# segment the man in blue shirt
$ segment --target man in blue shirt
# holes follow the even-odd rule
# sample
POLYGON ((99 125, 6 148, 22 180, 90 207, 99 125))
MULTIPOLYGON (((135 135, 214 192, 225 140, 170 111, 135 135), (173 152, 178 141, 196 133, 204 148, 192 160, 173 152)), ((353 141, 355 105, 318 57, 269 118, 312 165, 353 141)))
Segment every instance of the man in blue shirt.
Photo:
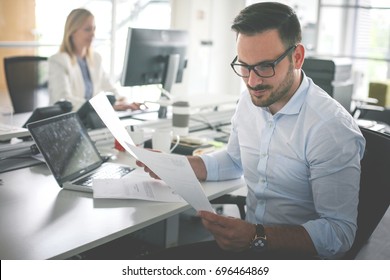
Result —
MULTIPOLYGON (((327 258, 338 258, 351 247, 355 236, 360 175, 360 161, 364 153, 365 140, 351 115, 338 103, 308 78, 301 69, 304 62, 305 50, 301 42, 301 29, 296 13, 289 7, 279 3, 262 2, 245 7, 235 19, 232 28, 236 32, 237 55, 231 64, 233 71, 245 81, 247 89, 241 96, 232 120, 231 134, 226 150, 189 159, 199 180, 225 180, 244 176, 248 188, 246 221, 207 212, 198 213, 205 227, 212 233, 219 248, 215 249, 215 258, 263 258, 274 257, 289 258, 295 256, 327 258)), ((213 253, 209 250, 204 253, 205 258, 212 258, 213 253)))

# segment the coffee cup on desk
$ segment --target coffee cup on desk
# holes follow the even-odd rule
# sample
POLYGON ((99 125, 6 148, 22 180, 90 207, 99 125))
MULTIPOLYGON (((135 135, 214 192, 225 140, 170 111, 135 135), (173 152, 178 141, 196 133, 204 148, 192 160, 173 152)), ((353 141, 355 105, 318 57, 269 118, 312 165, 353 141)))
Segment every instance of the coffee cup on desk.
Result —
POLYGON ((141 147, 145 146, 144 145, 144 132, 142 128, 140 128, 133 126, 127 126, 126 129, 131 138, 136 146, 141 147))
POLYGON ((180 136, 178 135, 173 136, 173 132, 171 130, 165 129, 157 129, 153 132, 152 137, 152 148, 155 150, 161 151, 167 153, 171 153, 179 144, 180 140, 180 136), (174 139, 176 140, 173 146, 172 145, 172 140, 174 139))
POLYGON ((190 109, 189 102, 185 101, 177 101, 172 104, 172 123, 173 133, 177 135, 183 136, 187 136, 189 132, 189 127, 190 109))

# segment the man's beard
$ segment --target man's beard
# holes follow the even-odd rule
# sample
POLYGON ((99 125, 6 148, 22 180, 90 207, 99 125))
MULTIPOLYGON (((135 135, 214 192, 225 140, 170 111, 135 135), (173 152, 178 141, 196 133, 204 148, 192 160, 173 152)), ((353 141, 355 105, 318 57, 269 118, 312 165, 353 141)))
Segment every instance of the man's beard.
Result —
POLYGON ((266 96, 257 97, 251 94, 251 98, 254 105, 258 107, 268 107, 271 105, 287 96, 292 86, 294 81, 293 70, 293 66, 294 65, 290 64, 288 71, 284 80, 276 89, 272 91, 273 87, 269 85, 259 85, 252 87, 247 84, 248 91, 254 90, 252 91, 263 90, 268 90, 271 92, 266 96))

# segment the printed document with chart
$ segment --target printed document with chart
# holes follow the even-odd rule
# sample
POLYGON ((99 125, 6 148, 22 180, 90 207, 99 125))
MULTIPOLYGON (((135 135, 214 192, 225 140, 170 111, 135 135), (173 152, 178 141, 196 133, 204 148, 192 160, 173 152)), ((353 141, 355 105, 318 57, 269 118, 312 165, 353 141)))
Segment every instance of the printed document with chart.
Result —
POLYGON ((90 102, 101 119, 119 143, 134 157, 145 164, 156 174, 170 187, 186 201, 197 211, 203 210, 213 212, 214 211, 204 192, 202 187, 197 178, 187 158, 181 155, 173 154, 160 153, 137 147, 136 146, 116 115, 112 106, 109 102, 104 93, 101 93, 91 99, 90 102))
POLYGON ((153 179, 145 172, 140 168, 134 170, 124 177, 119 179, 97 179, 93 181, 93 197, 97 199, 135 199, 164 202, 184 202, 184 199, 180 196, 162 180, 153 179))

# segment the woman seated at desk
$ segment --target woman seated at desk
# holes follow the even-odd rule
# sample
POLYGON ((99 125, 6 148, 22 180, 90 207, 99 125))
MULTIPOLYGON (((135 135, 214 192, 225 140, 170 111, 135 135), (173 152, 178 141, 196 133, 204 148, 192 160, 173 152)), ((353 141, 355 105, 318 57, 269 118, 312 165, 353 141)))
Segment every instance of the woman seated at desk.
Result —
POLYGON ((63 40, 59 52, 49 58, 49 91, 51 104, 64 99, 71 102, 75 111, 79 109, 83 103, 102 91, 110 92, 115 94, 117 98, 113 106, 115 110, 136 110, 140 109, 141 103, 127 103, 123 97, 118 97, 117 90, 109 79, 102 66, 102 59, 100 55, 92 50, 91 45, 95 32, 95 25, 93 13, 85 9, 74 9, 68 16, 65 25, 63 40))

